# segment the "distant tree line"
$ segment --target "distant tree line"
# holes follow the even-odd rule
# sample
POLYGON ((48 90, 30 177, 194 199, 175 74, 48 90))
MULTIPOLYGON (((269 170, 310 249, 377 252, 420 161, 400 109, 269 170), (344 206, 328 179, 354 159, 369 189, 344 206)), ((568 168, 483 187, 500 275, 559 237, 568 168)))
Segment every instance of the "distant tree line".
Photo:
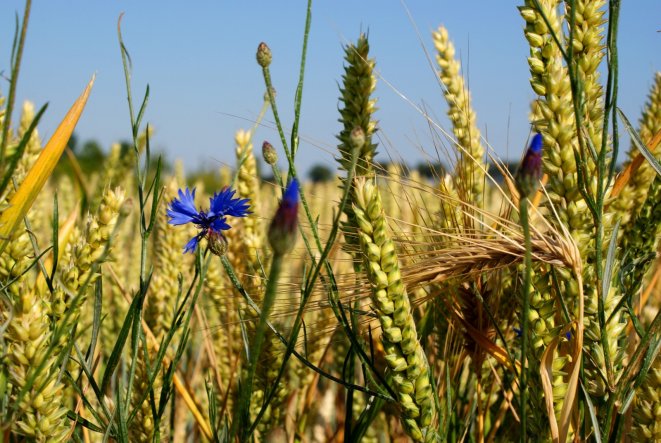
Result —
MULTIPOLYGON (((88 139, 82 142, 75 131, 71 136, 67 144, 67 152, 61 157, 54 172, 55 177, 62 174, 69 175, 74 174, 74 160, 85 176, 100 173, 103 169, 110 150, 104 149, 100 143, 94 139, 88 139)), ((162 172, 172 171, 172 165, 161 152, 152 153, 152 162, 157 162, 159 154, 161 156, 162 172)), ((132 142, 126 141, 119 142, 121 149, 121 157, 126 158, 134 155, 132 142)))
MULTIPOLYGON (((101 172, 109 151, 102 148, 101 144, 97 140, 91 139, 81 141, 75 132, 67 143, 71 154, 63 155, 55 171, 55 175, 64 174, 73 174, 73 166, 70 156, 72 155, 84 174, 88 175, 101 172)), ((441 162, 419 162, 413 167, 401 163, 397 163, 398 169, 403 176, 408 176, 411 170, 415 170, 423 177, 431 181, 436 181, 449 172, 447 165, 441 162)), ((187 174, 189 184, 202 183, 206 189, 216 189, 219 185, 218 168, 203 166, 187 174)), ((324 164, 315 164, 308 170, 307 177, 312 183, 322 183, 330 181, 336 177, 337 171, 324 164)), ((152 152, 152 161, 156 162, 160 154, 161 156, 162 172, 172 172, 173 165, 162 152, 152 152)), ((269 173, 271 168, 263 168, 259 158, 257 164, 258 173, 264 181, 273 182, 274 178, 269 173)), ((134 156, 132 143, 125 141, 120 142, 122 156, 134 156)), ((489 165, 489 174, 498 182, 503 182, 503 176, 498 168, 493 165, 489 165)), ((385 176, 392 162, 376 162, 375 169, 385 176)), ((504 162, 505 168, 513 175, 517 171, 519 160, 504 162)))
MULTIPOLYGON (((426 179, 433 181, 438 180, 449 172, 447 166, 441 162, 419 162, 416 166, 412 168, 404 164, 398 164, 398 169, 403 176, 408 176, 410 171, 414 170, 426 179)), ((332 180, 335 176, 335 171, 323 164, 315 164, 310 169, 308 173, 308 178, 315 183, 320 183, 332 180)), ((499 169, 490 164, 488 173, 498 182, 503 182, 503 176, 499 169)), ((374 168, 385 176, 391 165, 389 162, 377 162, 374 168)), ((504 162, 505 168, 513 175, 517 170, 519 161, 504 162)))

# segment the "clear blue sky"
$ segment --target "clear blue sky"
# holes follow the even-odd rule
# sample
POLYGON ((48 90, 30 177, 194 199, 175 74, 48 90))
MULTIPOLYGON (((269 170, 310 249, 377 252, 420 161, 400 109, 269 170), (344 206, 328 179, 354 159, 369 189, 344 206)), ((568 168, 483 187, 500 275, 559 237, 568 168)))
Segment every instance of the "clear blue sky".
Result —
MULTIPOLYGON (((123 36, 133 60, 133 84, 135 97, 140 96, 148 82, 152 91, 146 119, 156 130, 153 145, 164 150, 170 159, 183 158, 188 169, 234 163, 233 136, 235 129, 250 126, 261 105, 264 87, 254 55, 259 41, 267 41, 273 52, 272 72, 283 121, 290 128, 305 14, 306 1, 199 1, 195 2, 145 1, 34 0, 19 85, 18 100, 29 98, 37 104, 51 103, 40 129, 46 139, 94 72, 98 76, 88 106, 77 128, 80 139, 97 138, 106 148, 114 141, 131 138, 116 31, 117 17, 124 11, 123 36)), ((442 92, 421 44, 434 56, 430 32, 442 23, 449 29, 469 82, 480 130, 503 158, 518 158, 528 133, 527 113, 533 94, 528 84, 527 47, 522 31, 523 23, 516 8, 518 1, 408 1, 408 6, 422 38, 422 43, 399 0, 327 1, 314 2, 300 133, 302 137, 298 160, 299 170, 318 162, 333 166, 334 136, 338 131, 338 86, 343 70, 343 44, 355 40, 361 30, 368 31, 379 74, 413 102, 426 108, 436 121, 448 129, 442 92)), ((655 72, 661 67, 661 2, 657 0, 623 1, 620 31, 620 105, 632 120, 637 120, 655 72)), ((421 149, 434 156, 433 141, 425 119, 380 78, 377 88, 382 159, 402 157, 411 165, 426 158, 421 149)), ((22 12, 23 1, 3 0, 0 4, 0 68, 7 73, 16 11, 22 12)), ((281 150, 275 130, 261 127, 255 135, 256 149, 265 138, 281 150)), ((3 80, 0 89, 6 96, 7 83, 3 80)))

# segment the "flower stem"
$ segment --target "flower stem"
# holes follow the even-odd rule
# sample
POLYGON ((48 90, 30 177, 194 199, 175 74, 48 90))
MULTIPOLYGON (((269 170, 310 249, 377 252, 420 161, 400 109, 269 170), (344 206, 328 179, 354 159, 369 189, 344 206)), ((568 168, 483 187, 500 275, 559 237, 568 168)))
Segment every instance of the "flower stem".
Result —
POLYGON ((527 359, 527 352, 529 336, 529 319, 532 259, 531 254, 532 249, 530 231, 528 212, 528 199, 522 196, 520 200, 520 222, 523 230, 525 245, 524 268, 522 294, 522 298, 521 329, 522 333, 521 344, 521 356, 520 391, 521 431, 521 441, 525 443, 527 440, 527 415, 526 411, 527 399, 527 380, 528 376, 527 359))
POLYGON ((250 348, 249 364, 247 374, 240 388, 239 400, 238 419, 234 421, 233 427, 241 433, 240 441, 244 441, 247 438, 251 428, 249 421, 250 400, 253 386, 253 381, 259 356, 263 345, 268 324, 268 318, 275 300, 278 282, 282 267, 283 254, 274 253, 272 261, 260 316, 250 348))

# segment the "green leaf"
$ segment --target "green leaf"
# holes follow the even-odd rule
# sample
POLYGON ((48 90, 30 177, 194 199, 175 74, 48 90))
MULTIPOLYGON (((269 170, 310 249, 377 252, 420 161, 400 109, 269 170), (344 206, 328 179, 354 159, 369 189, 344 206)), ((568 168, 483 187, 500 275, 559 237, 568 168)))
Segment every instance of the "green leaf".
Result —
POLYGON ((601 443, 601 437, 599 425, 599 421, 597 417, 597 413, 595 408, 591 400, 590 396, 583 383, 581 381, 580 385, 583 392, 584 398, 588 407, 589 414, 592 424, 592 428, 594 432, 594 438, 596 443, 601 443))
POLYGON ((633 143, 640 151, 641 153, 648 161, 657 174, 661 175, 661 164, 657 160, 654 155, 646 146, 625 115, 619 107, 617 110, 618 114, 630 136, 633 143))

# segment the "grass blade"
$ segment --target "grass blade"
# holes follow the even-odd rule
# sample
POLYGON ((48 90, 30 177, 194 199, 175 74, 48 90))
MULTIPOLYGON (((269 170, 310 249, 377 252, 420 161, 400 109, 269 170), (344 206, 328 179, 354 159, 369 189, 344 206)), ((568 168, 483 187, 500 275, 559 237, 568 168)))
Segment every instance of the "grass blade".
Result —
POLYGON ((628 119, 620 108, 617 108, 617 112, 631 138, 631 140, 634 145, 648 161, 657 174, 661 176, 661 164, 657 160, 654 155, 646 146, 641 139, 639 135, 635 130, 628 119))
POLYGON ((589 394, 585 388, 584 384, 580 383, 584 398, 588 407, 589 414, 592 424, 592 428, 594 432, 594 439, 596 443, 601 443, 601 435, 599 427, 599 421, 597 417, 597 413, 589 394))

